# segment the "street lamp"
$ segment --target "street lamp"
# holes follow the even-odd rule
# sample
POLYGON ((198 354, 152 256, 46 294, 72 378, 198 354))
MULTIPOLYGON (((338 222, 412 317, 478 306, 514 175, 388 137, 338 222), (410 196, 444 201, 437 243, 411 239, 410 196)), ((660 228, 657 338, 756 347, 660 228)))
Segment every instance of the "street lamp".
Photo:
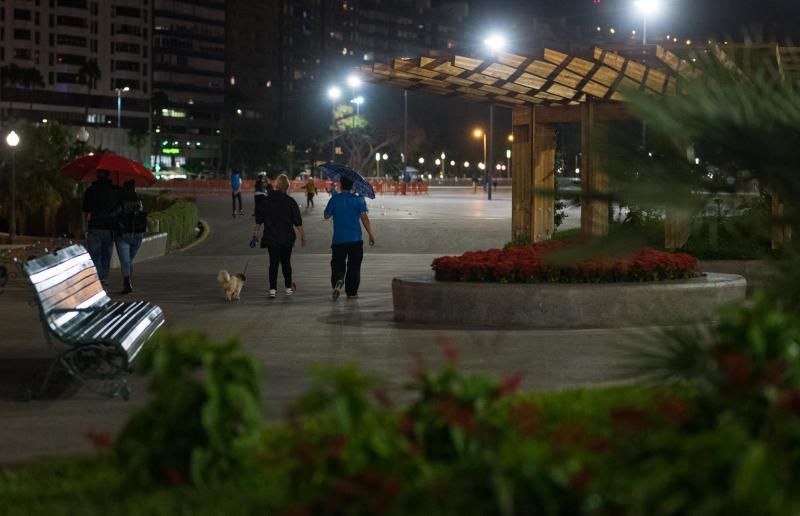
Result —
MULTIPOLYGON (((487 136, 485 132, 480 128, 476 128, 473 132, 473 137, 480 139, 482 138, 483 144, 483 163, 487 163, 487 136)), ((479 163, 479 168, 483 169, 479 163)))
POLYGON ((20 138, 16 132, 12 130, 7 136, 6 139, 7 144, 11 147, 11 203, 9 229, 9 242, 13 243, 14 236, 16 235, 16 185, 15 181, 16 177, 15 166, 15 154, 17 145, 20 143, 20 138))
POLYGON ((487 48, 492 54, 496 54, 504 50, 506 45, 506 41, 505 37, 499 34, 495 33, 490 35, 484 39, 484 44, 487 48))
POLYGON ((121 115, 122 97, 122 93, 130 91, 130 87, 126 86, 122 88, 115 88, 117 96, 117 128, 121 128, 121 115))
POLYGON ((634 5, 642 15, 643 21, 643 27, 642 44, 647 45, 647 20, 649 15, 657 14, 661 7, 661 0, 636 0, 634 5))
POLYGON ((332 104, 332 116, 333 122, 332 126, 333 134, 331 152, 331 162, 335 162, 335 153, 336 131, 336 118, 335 109, 337 100, 341 97, 341 92, 340 88, 334 86, 329 88, 327 93, 330 100, 332 104))
POLYGON ((89 140, 90 136, 89 132, 87 131, 85 127, 81 127, 77 132, 75 137, 78 141, 82 143, 85 143, 89 140))
POLYGON ((420 157, 418 160, 418 162, 421 166, 422 165, 426 162, 425 161, 424 157, 420 157))

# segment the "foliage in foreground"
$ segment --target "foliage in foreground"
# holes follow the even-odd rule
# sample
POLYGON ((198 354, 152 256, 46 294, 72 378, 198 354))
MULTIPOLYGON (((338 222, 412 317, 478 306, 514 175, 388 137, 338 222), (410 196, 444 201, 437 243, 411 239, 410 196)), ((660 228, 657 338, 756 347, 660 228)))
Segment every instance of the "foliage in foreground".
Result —
POLYGON ((225 508, 242 513, 309 514, 535 514, 564 515, 795 514, 800 508, 800 325, 794 315, 773 308, 763 300, 731 310, 707 333, 673 334, 664 353, 639 353, 646 373, 662 375, 661 382, 650 387, 620 387, 539 395, 518 394, 520 376, 501 379, 461 373, 453 345, 443 338, 448 364, 436 371, 419 363, 408 386, 407 404, 395 405, 379 381, 350 367, 317 371, 312 389, 294 404, 287 422, 261 427, 256 415, 257 376, 232 343, 217 347, 192 334, 164 338, 147 368, 155 373, 154 401, 125 427, 112 455, 93 460, 30 467, 0 475, 0 500, 26 514, 61 514, 73 509, 83 514, 100 514, 112 509, 118 514, 212 514, 225 508), (185 476, 167 473, 167 468, 188 472, 185 476))

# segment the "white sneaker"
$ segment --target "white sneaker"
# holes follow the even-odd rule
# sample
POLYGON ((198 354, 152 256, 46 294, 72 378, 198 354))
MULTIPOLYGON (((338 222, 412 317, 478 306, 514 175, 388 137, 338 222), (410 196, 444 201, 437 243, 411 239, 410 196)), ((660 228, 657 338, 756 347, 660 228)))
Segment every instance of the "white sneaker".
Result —
POLYGON ((295 291, 291 288, 286 288, 285 292, 287 296, 292 296, 294 292, 295 291))
POLYGON ((270 289, 269 292, 269 298, 275 298, 277 294, 277 293, 276 289, 270 289))
POLYGON ((336 301, 339 297, 344 284, 342 280, 338 280, 333 290, 332 295, 332 299, 336 301))

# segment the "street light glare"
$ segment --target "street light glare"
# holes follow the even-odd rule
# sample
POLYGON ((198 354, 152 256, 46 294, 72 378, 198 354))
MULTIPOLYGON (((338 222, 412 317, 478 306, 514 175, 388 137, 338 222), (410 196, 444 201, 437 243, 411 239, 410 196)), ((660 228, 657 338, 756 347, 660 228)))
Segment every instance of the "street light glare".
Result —
POLYGON ((641 12, 646 15, 654 14, 660 10, 661 6, 661 0, 637 0, 635 3, 635 7, 641 12))
POLYGON ((418 160, 419 164, 424 164, 425 160, 423 157, 420 157, 418 160))
POLYGON ((337 87, 333 87, 329 88, 328 93, 329 98, 333 100, 337 100, 341 95, 341 90, 337 87))
POLYGON ((470 164, 468 161, 465 161, 463 165, 465 168, 469 168, 470 164))
POLYGON ((6 140, 7 144, 12 147, 16 147, 20 142, 20 138, 18 134, 14 131, 13 130, 7 135, 6 140))
POLYGON ((480 129, 475 129, 473 132, 474 137, 477 138, 481 138, 483 135, 483 131, 480 129))
POLYGON ((361 105, 363 102, 364 104, 364 97, 360 96, 353 99, 352 102, 358 105, 361 105))
POLYGON ((497 53, 503 51, 506 45, 506 41, 504 37, 498 34, 492 34, 484 40, 484 43, 489 50, 493 53, 497 53))
POLYGON ((360 86, 361 82, 360 78, 354 75, 350 75, 347 79, 347 84, 352 88, 356 88, 360 86))

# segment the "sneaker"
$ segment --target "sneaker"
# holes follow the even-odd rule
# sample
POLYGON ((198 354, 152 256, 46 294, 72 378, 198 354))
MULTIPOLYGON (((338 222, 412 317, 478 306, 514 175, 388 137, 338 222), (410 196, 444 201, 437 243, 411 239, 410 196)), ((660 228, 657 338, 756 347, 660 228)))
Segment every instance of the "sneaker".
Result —
POLYGON ((332 295, 332 299, 336 301, 339 297, 344 284, 342 280, 338 280, 333 290, 332 295))
POLYGON ((236 212, 233 212, 233 218, 235 219, 237 215, 236 216, 236 212))
POLYGON ((277 294, 277 293, 276 289, 270 289, 269 292, 269 298, 275 298, 277 294))
POLYGON ((347 299, 354 299, 358 298, 358 294, 354 294, 352 295, 348 294, 347 297, 347 299))
POLYGON ((285 292, 287 296, 292 296, 294 292, 295 291, 291 288, 286 288, 285 292))

